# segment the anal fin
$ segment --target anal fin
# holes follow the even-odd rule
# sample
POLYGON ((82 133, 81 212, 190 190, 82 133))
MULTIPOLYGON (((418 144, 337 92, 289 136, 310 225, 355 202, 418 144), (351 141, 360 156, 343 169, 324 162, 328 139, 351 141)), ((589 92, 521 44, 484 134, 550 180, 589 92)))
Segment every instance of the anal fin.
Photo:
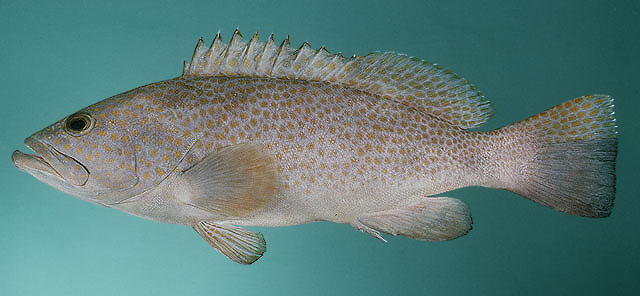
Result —
POLYGON ((418 240, 439 241, 450 240, 466 234, 471 228, 472 222, 470 212, 466 204, 459 200, 454 198, 442 197, 434 197, 432 198, 427 198, 409 206, 400 208, 377 212, 365 215, 359 218, 353 223, 354 227, 366 232, 379 239, 385 241, 379 233, 382 232, 393 235, 402 235, 418 240))
POLYGON ((260 258, 266 250, 266 242, 261 233, 252 232, 240 227, 224 224, 217 224, 206 221, 201 221, 193 225, 194 230, 210 245, 230 259, 237 263, 244 264, 251 264, 260 258))

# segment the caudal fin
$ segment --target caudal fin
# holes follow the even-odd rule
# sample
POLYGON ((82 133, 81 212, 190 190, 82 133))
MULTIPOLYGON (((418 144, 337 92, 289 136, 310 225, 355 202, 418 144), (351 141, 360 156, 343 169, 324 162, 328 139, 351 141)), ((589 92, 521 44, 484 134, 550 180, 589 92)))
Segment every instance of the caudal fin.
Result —
POLYGON ((608 217, 613 207, 615 195, 615 170, 617 150, 616 128, 613 107, 613 99, 606 95, 588 95, 571 100, 517 123, 496 131, 517 150, 514 154, 522 156, 510 170, 505 189, 519 194, 531 200, 560 211, 586 217, 608 217))

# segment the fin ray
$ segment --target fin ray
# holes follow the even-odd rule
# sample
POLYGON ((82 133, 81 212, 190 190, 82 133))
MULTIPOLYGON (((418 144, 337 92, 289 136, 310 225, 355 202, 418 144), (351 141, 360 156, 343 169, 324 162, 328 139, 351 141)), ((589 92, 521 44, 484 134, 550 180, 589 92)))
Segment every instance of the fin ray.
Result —
POLYGON ((527 155, 523 155, 513 162, 513 167, 504 168, 495 176, 501 176, 497 187, 506 189, 521 195, 531 200, 557 210, 575 215, 590 217, 606 217, 610 215, 615 200, 615 171, 617 151, 617 134, 613 109, 613 99, 606 95, 588 95, 571 100, 522 121, 498 130, 497 133, 513 143, 521 141, 520 145, 514 144, 516 149, 531 152, 527 155))
POLYGON ((380 236, 378 231, 394 235, 401 235, 420 240, 437 241, 450 240, 466 234, 471 228, 472 221, 469 209, 463 202, 455 198, 441 197, 430 197, 406 207, 378 212, 366 215, 357 219, 353 226, 359 229, 366 232, 379 239, 385 240, 380 236))
POLYGON ((183 66, 183 75, 206 76, 249 76, 320 81, 357 89, 377 95, 383 98, 400 102, 465 129, 479 126, 488 120, 493 114, 491 104, 466 80, 439 65, 430 63, 416 58, 390 52, 377 52, 362 56, 354 56, 346 59, 340 54, 331 54, 323 46, 318 50, 313 49, 306 41, 299 49, 291 49, 288 36, 278 47, 274 44, 273 33, 265 43, 258 41, 257 33, 249 42, 245 42, 237 29, 228 44, 222 43, 219 32, 208 49, 200 39, 191 61, 183 66))
POLYGON ((260 144, 238 144, 222 148, 220 151, 213 152, 192 167, 184 171, 180 177, 181 186, 179 191, 188 192, 188 198, 187 202, 197 207, 225 216, 241 216, 253 212, 266 206, 274 201, 281 189, 280 175, 271 156, 266 153, 260 144))
POLYGON ((249 231, 243 228, 231 225, 219 224, 206 221, 201 221, 193 225, 194 230, 211 246, 235 262, 242 264, 252 264, 261 257, 266 250, 266 243, 262 234, 249 231))

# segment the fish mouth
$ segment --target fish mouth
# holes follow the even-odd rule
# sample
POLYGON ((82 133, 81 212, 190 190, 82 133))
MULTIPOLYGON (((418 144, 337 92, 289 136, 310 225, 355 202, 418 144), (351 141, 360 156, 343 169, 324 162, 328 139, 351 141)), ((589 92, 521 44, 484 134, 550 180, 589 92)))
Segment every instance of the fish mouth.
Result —
POLYGON ((85 166, 74 158, 59 151, 50 145, 44 144, 27 137, 24 144, 36 153, 30 154, 15 150, 12 154, 12 162, 17 168, 32 175, 37 178, 48 183, 46 180, 53 178, 75 186, 84 186, 88 180, 89 172, 85 166))
POLYGON ((58 172, 47 162, 43 158, 38 155, 24 153, 16 149, 12 154, 12 161, 15 166, 22 171, 29 172, 29 170, 37 170, 43 173, 63 179, 62 175, 58 172))

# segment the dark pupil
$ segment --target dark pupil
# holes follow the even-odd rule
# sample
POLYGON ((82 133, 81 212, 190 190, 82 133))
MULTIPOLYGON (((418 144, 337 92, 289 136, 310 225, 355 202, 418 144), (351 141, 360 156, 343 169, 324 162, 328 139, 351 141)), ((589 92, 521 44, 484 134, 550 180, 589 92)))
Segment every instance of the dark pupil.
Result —
POLYGON ((85 128, 86 124, 86 123, 85 119, 81 118, 77 118, 71 120, 68 125, 71 130, 77 131, 81 131, 85 128))

